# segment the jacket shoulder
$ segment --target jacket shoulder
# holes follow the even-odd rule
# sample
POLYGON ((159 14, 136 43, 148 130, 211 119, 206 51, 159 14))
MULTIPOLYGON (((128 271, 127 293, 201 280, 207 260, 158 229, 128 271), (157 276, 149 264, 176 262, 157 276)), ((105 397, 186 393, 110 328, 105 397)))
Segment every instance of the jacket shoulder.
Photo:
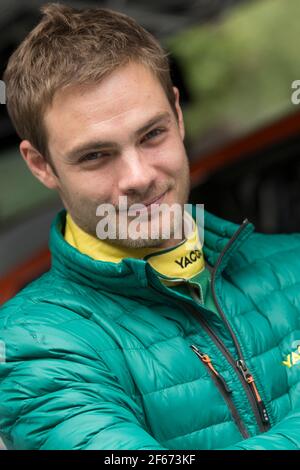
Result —
POLYGON ((66 279, 60 278, 50 271, 25 287, 11 299, 0 307, 0 340, 6 343, 16 344, 20 353, 26 348, 26 339, 33 337, 34 342, 51 337, 48 347, 55 349, 61 338, 67 339, 72 343, 89 344, 97 356, 102 351, 116 346, 99 324, 96 328, 92 320, 94 306, 92 302, 87 302, 88 292, 84 289, 66 279))
POLYGON ((297 266, 299 266, 300 252, 300 233, 290 234, 272 234, 272 235, 254 232, 241 247, 240 252, 245 261, 250 264, 267 261, 273 261, 274 263, 285 264, 289 264, 293 265, 296 261, 297 266))
POLYGON ((300 234, 279 234, 271 235, 254 232, 239 248, 235 254, 231 258, 226 268, 226 272, 232 282, 238 286, 244 292, 253 292, 261 298, 269 292, 280 291, 289 291, 291 296, 299 298, 300 271, 300 234))

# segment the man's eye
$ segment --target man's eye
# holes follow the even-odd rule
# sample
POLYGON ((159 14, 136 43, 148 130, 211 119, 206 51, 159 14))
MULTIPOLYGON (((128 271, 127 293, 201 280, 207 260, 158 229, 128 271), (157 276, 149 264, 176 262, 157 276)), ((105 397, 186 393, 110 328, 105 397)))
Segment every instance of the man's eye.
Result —
POLYGON ((165 129, 161 128, 156 128, 149 132, 143 137, 142 142, 142 143, 149 140, 153 139, 159 136, 164 132, 165 132, 165 129))
POLYGON ((80 159, 80 162, 90 161, 102 159, 107 156, 109 156, 109 153, 107 152, 94 152, 85 156, 80 159))

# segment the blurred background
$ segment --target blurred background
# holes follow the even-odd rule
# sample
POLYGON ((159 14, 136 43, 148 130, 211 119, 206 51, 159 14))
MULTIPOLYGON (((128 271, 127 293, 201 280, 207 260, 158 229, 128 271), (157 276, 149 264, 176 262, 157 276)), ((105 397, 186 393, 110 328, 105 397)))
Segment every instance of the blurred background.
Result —
MULTIPOLYGON (((156 36, 170 53, 173 81, 180 90, 186 125, 186 145, 191 164, 192 189, 190 203, 205 203, 205 209, 240 224, 246 217, 255 224, 257 230, 267 233, 295 232, 300 230, 300 160, 299 155, 300 105, 292 104, 292 82, 300 78, 300 59, 299 32, 300 0, 151 0, 99 0, 95 1, 68 1, 62 2, 76 7, 101 6, 119 10, 132 16, 156 36)), ((49 268, 50 262, 47 246, 50 223, 61 205, 55 193, 45 189, 29 172, 19 153, 19 141, 7 115, 5 104, 0 104, 0 304, 6 301, 29 282, 49 268)), ((6 66, 9 56, 40 18, 39 7, 46 2, 35 0, 0 0, 0 80, 6 66)))

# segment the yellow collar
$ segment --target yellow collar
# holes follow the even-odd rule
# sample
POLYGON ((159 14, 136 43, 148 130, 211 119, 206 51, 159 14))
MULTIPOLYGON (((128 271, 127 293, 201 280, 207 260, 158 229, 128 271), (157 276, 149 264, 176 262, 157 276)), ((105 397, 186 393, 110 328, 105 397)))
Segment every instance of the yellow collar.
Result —
POLYGON ((201 244, 199 238, 198 229, 195 223, 193 225, 193 231, 188 238, 184 240, 176 246, 165 250, 160 250, 160 252, 153 253, 143 258, 159 273, 166 277, 190 279, 203 270, 205 266, 201 244))
POLYGON ((114 245, 105 240, 101 240, 85 232, 76 224, 68 213, 66 218, 65 239, 72 246, 82 253, 89 256, 95 260, 107 261, 116 263, 120 262, 123 258, 135 258, 144 259, 160 274, 167 277, 188 279, 193 277, 204 269, 205 265, 197 227, 195 223, 193 225, 193 231, 186 240, 181 241, 177 246, 168 249, 154 248, 126 248, 114 245))

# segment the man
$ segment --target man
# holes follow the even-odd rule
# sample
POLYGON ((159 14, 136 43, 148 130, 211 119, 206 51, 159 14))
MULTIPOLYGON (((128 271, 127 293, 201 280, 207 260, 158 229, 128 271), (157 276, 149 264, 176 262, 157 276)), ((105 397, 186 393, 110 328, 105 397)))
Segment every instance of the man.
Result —
POLYGON ((0 312, 0 338, 5 347, 5 360, 0 365, 1 402, 0 413, 0 434, 9 449, 300 449, 300 368, 297 362, 300 339, 300 235, 265 236, 253 232, 253 226, 245 220, 240 227, 205 212, 204 245, 196 208, 185 210, 189 194, 189 168, 183 143, 184 128, 178 90, 171 85, 166 56, 154 38, 131 19, 118 13, 100 9, 79 11, 62 5, 51 4, 43 8, 44 17, 11 57, 5 75, 8 111, 21 138, 20 151, 31 172, 47 187, 58 191, 65 207, 53 223, 50 236, 52 269, 4 305, 0 312), (165 213, 158 210, 164 205, 181 207, 182 212, 169 214, 169 235, 165 238, 165 213), (134 219, 132 208, 136 204, 143 204, 137 224, 134 219), (109 227, 107 240, 103 235, 103 221, 109 227), (102 207, 115 209, 106 218, 102 207), (186 232, 183 221, 191 221, 186 232))

